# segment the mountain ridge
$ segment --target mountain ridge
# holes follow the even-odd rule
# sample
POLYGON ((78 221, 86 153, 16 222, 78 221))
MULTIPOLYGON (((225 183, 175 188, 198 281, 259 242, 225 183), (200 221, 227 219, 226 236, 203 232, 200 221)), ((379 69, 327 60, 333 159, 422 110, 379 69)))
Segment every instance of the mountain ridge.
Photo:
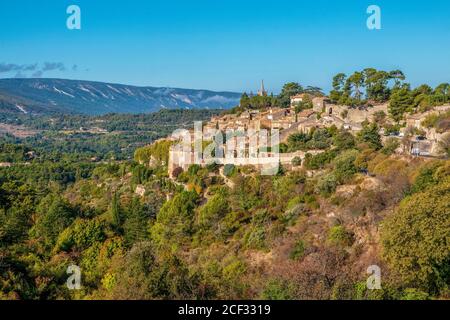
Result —
POLYGON ((139 86, 95 81, 75 80, 52 78, 9 78, 0 80, 0 111, 12 113, 20 113, 41 114, 61 112, 70 114, 74 113, 94 115, 110 113, 144 113, 157 111, 161 109, 199 109, 204 108, 225 109, 233 107, 239 103, 240 93, 224 91, 216 91, 200 89, 190 89, 166 87, 139 86))

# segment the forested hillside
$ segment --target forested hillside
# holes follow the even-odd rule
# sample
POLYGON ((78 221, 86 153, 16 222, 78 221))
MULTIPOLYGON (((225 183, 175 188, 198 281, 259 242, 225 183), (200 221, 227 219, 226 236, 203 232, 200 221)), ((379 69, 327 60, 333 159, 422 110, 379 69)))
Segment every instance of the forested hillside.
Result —
POLYGON ((51 157, 57 159, 64 157, 86 159, 94 158, 98 160, 115 160, 131 159, 135 149, 151 143, 155 140, 168 136, 175 130, 179 128, 193 128, 193 121, 204 121, 222 111, 216 110, 163 110, 154 113, 133 115, 127 114, 109 114, 101 116, 69 115, 62 114, 51 116, 37 117, 24 115, 18 116, 0 115, 0 138, 3 142, 16 143, 21 143, 31 147, 42 157, 47 158, 51 157), (7 132, 3 135, 1 129, 2 123, 17 128, 23 129, 26 137, 18 137, 12 132, 7 132))
MULTIPOLYGON (((341 74, 335 77, 331 100, 364 113, 376 102, 385 104, 389 113, 363 120, 358 131, 330 125, 292 132, 279 146, 281 152, 302 152, 304 157, 294 157, 288 167, 281 165, 275 176, 264 176, 253 166, 220 165, 215 163, 175 168, 168 177, 169 150, 174 142, 164 138, 179 128, 192 129, 194 121, 205 121, 220 112, 216 110, 164 110, 157 113, 132 115, 110 114, 99 116, 65 115, 37 117, 4 113, 0 116, 0 289, 0 299, 383 299, 450 299, 450 146, 448 110, 433 114, 433 108, 449 102, 448 83, 433 88, 424 85, 412 90, 400 73, 368 69, 348 76, 341 74), (435 144, 440 149, 437 155, 411 155, 411 144, 424 140, 425 129, 443 137, 435 144), (72 291, 66 284, 70 265, 81 269, 81 288, 72 291), (366 284, 373 267, 381 271, 381 286, 371 289, 366 284), (424 117, 413 123, 423 129, 407 127, 406 118, 421 113, 424 117)), ((227 112, 223 117, 275 106, 288 107, 290 96, 301 93, 316 97, 323 96, 320 89, 288 82, 279 96, 242 96, 241 105, 227 112)), ((307 99, 293 108, 297 112, 313 108, 312 101, 307 99)))
POLYGON ((163 142, 137 151, 136 160, 153 158, 162 161, 151 166, 134 161, 91 163, 86 161, 29 159, 29 147, 1 144, 0 161, 10 161, 11 167, 0 169, 0 295, 7 299, 204 299, 412 299, 449 298, 450 161, 446 160, 427 160, 394 156, 389 148, 371 145, 368 136, 351 137, 344 132, 330 130, 327 140, 332 152, 308 158, 301 169, 292 171, 281 170, 277 176, 262 176, 250 167, 220 167, 212 164, 204 169, 194 165, 173 180, 169 179, 163 161, 167 158, 168 145, 163 142), (379 265, 382 272, 382 290, 368 290, 366 286, 366 268, 371 265, 379 265), (82 290, 69 290, 66 285, 68 265, 78 265, 82 272, 82 290))

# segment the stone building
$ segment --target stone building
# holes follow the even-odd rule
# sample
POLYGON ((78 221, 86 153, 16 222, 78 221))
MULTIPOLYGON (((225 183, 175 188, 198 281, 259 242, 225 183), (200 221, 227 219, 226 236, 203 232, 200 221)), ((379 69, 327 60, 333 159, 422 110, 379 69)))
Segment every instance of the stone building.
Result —
POLYGON ((317 119, 317 112, 312 109, 308 109, 300 112, 296 115, 296 118, 298 122, 302 122, 311 119, 317 119))
POLYGON ((302 93, 290 97, 290 104, 291 108, 296 108, 294 107, 300 103, 305 101, 305 98, 309 96, 310 95, 306 93, 302 93))
POLYGON ((324 96, 325 97, 314 97, 312 100, 313 106, 313 110, 319 113, 324 112, 327 104, 328 103, 330 102, 328 98, 324 96))

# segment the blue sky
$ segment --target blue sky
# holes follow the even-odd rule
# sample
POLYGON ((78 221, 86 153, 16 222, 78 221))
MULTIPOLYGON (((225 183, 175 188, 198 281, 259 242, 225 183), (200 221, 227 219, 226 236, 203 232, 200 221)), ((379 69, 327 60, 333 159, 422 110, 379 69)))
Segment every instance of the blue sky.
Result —
MULTIPOLYGON (((428 83, 432 85, 450 81, 450 0, 345 0, 339 1, 323 0, 305 1, 278 0, 274 1, 258 0, 137 0, 117 1, 95 0, 16 0, 0 2, 0 64, 27 65, 37 63, 41 66, 46 62, 63 63, 65 68, 50 67, 42 76, 112 82, 139 85, 162 86, 234 91, 257 91, 260 81, 264 78, 268 90, 277 93, 285 82, 296 81, 304 85, 314 85, 329 90, 332 76, 339 72, 349 73, 369 66, 387 70, 399 68, 404 71, 412 84, 428 83), (66 26, 66 8, 72 4, 80 5, 82 15, 82 30, 68 30, 66 26), (371 31, 366 28, 367 7, 372 4, 380 6, 382 13, 382 30, 371 31)), ((18 71, 0 72, 0 77, 15 77, 18 71)), ((32 72, 23 71, 22 75, 30 76, 32 72)))

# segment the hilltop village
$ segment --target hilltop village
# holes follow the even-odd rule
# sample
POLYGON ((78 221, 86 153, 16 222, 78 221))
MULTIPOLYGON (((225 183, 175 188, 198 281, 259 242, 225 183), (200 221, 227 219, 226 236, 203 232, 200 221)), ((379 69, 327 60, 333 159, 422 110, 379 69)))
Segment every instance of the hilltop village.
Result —
POLYGON ((26 119, 12 124, 27 130, 41 130, 36 136, 16 142, 15 138, 4 136, 11 143, 0 143, 0 271, 0 299, 316 299, 387 299, 449 299, 450 161, 450 85, 411 87, 397 79, 402 74, 368 69, 348 76, 338 74, 333 81, 333 90, 325 95, 321 89, 288 82, 276 96, 267 92, 263 85, 257 94, 243 93, 238 105, 230 110, 164 110, 155 114, 47 117, 26 119), (69 266, 79 266, 82 271, 82 290, 68 290, 66 272, 69 266), (368 269, 376 266, 382 271, 382 288, 373 290, 367 286, 368 269), (262 140, 277 129, 280 134, 265 147, 252 142, 262 140), (276 170, 266 173, 264 161, 274 162, 276 170), (135 158, 130 158, 125 148, 131 148, 135 158), (244 148, 233 149, 235 142, 244 148))
MULTIPOLYGON (((289 107, 270 106, 260 109, 238 108, 238 112, 228 112, 214 117, 203 125, 203 141, 212 141, 217 132, 225 133, 230 130, 237 132, 250 132, 255 135, 265 128, 269 132, 275 129, 279 130, 279 136, 280 146, 286 145, 291 137, 300 134, 306 135, 321 129, 331 129, 347 131, 356 137, 367 124, 375 123, 383 144, 389 141, 398 141, 394 152, 400 155, 406 155, 424 157, 440 157, 442 153, 439 143, 443 138, 447 130, 439 130, 434 127, 425 125, 427 119, 440 117, 448 120, 450 105, 434 106, 423 112, 406 114, 401 125, 388 118, 389 110, 389 102, 367 106, 355 107, 336 104, 329 97, 321 94, 302 93, 290 96, 290 103, 289 107)), ((178 145, 173 145, 170 150, 168 168, 170 177, 179 169, 186 170, 194 163, 194 151, 183 150, 178 145)), ((259 150, 251 157, 240 157, 227 153, 227 144, 223 143, 224 155, 223 159, 214 159, 221 164, 246 165, 260 166, 261 162, 258 158, 274 157, 273 153, 259 150)), ((300 165, 307 153, 314 154, 323 152, 323 148, 305 150, 297 150, 293 152, 289 152, 280 147, 279 160, 283 167, 290 169, 300 165)), ((258 92, 257 96, 266 98, 268 94, 262 82, 261 88, 258 92)), ((207 165, 208 160, 204 159, 196 164, 207 165)), ((194 132, 191 130, 191 138, 194 142, 194 132)), ((251 137, 247 137, 246 143, 247 147, 251 137)), ((177 138, 170 137, 167 139, 175 141, 177 138)))

